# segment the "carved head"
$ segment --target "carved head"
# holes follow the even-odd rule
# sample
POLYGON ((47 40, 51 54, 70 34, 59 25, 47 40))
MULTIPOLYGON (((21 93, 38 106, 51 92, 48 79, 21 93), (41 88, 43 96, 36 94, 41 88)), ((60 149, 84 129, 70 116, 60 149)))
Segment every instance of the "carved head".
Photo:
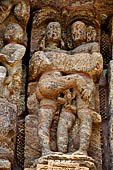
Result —
POLYGON ((23 29, 19 24, 15 23, 10 23, 12 24, 9 24, 6 28, 4 35, 4 40, 8 43, 14 42, 18 43, 22 43, 24 40, 24 33, 23 29))
POLYGON ((59 23, 57 22, 52 22, 48 24, 46 34, 46 38, 47 42, 59 43, 59 42, 61 39, 61 27, 59 23))
POLYGON ((0 66, 0 83, 1 85, 4 81, 5 80, 7 71, 5 67, 4 66, 0 66))
POLYGON ((86 39, 86 26, 83 22, 79 21, 78 21, 74 23, 73 23, 71 28, 72 36, 73 41, 76 43, 83 41, 87 40, 86 39))
POLYGON ((97 34, 95 28, 92 26, 88 26, 87 29, 87 42, 92 42, 96 41, 96 38, 97 34))
POLYGON ((0 3, 0 24, 4 22, 4 21, 8 16, 10 13, 12 7, 11 0, 1 0, 0 3))

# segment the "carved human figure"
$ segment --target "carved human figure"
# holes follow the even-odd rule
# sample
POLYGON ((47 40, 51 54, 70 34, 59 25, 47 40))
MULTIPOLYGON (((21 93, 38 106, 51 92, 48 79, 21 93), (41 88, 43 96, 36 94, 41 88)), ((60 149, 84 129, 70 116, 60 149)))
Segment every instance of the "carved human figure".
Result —
MULTIPOLYGON (((90 86, 92 81, 92 88, 93 87, 95 88, 92 90, 90 98, 87 99, 89 100, 84 100, 81 95, 80 92, 75 89, 76 103, 77 114, 80 120, 80 133, 79 131, 80 137, 80 143, 79 150, 73 154, 86 154, 87 156, 88 146, 89 148, 90 139, 92 132, 92 122, 99 122, 101 121, 101 117, 100 117, 96 108, 96 90, 95 85, 93 82, 94 81, 98 82, 98 78, 99 78, 96 73, 96 71, 92 77, 90 73, 89 73, 86 75, 83 71, 82 75, 86 81, 86 84, 90 86)), ((85 52, 88 53, 99 52, 99 44, 97 43, 90 43, 84 44, 84 42, 86 42, 86 36, 87 38, 87 42, 90 42, 95 41, 96 33, 96 32, 93 27, 89 26, 90 27, 86 28, 86 26, 83 22, 79 21, 78 21, 72 24, 72 38, 75 44, 75 46, 80 45, 72 51, 72 54, 75 54, 75 58, 76 57, 76 53, 81 53, 85 52), (87 36, 87 28, 89 30, 92 31, 93 29, 93 34, 88 34, 87 36), (79 44, 83 44, 84 45, 81 45, 79 44)), ((58 150, 61 151, 65 151, 64 148, 65 144, 64 146, 65 136, 67 140, 68 141, 68 127, 70 127, 69 123, 71 123, 67 120, 66 122, 66 116, 62 113, 61 113, 58 126, 57 137, 58 150), (62 133, 65 131, 66 131, 64 134, 62 133)), ((85 65, 84 61, 80 60, 80 64, 84 63, 84 65, 85 65)), ((67 142, 66 146, 67 149, 67 146, 68 142, 67 142)), ((88 68, 87 64, 86 65, 88 68)))
MULTIPOLYGON (((69 115, 68 118, 73 120, 70 123, 70 128, 68 126, 68 129, 70 129, 74 120, 75 119, 73 114, 72 113, 72 108, 71 106, 72 98, 70 91, 64 89, 68 89, 68 85, 69 86, 67 83, 67 87, 62 87, 58 89, 59 83, 61 83, 63 83, 60 81, 65 81, 65 79, 63 80, 62 74, 60 71, 52 69, 52 70, 49 71, 44 73, 41 77, 39 82, 39 86, 37 88, 36 95, 38 100, 40 100, 40 107, 38 115, 39 124, 38 128, 38 132, 40 139, 42 147, 42 155, 45 155, 54 153, 55 152, 51 152, 50 143, 50 131, 54 115, 57 109, 57 106, 59 103, 65 104, 65 107, 63 107, 62 112, 69 115), (42 95, 39 88, 40 88, 40 83, 45 80, 46 77, 46 83, 50 82, 48 85, 47 90, 52 89, 44 95, 42 95), (64 95, 64 99, 59 96, 62 91, 64 95), (58 76, 59 78, 59 82, 58 81, 58 76), (55 80, 57 77, 57 81, 55 80), (55 84, 56 82, 56 86, 55 88, 55 84)), ((46 46, 45 51, 51 51, 56 52, 54 51, 61 52, 65 52, 62 50, 59 49, 58 46, 61 40, 61 27, 59 23, 57 22, 52 22, 48 25, 46 35, 46 46)), ((75 109, 73 105, 73 111, 75 109)))
MULTIPOLYGON (((70 88, 76 89, 77 95, 79 99, 76 101, 84 101, 85 105, 87 102, 88 109, 85 110, 89 111, 90 110, 88 106, 91 105, 92 98, 94 98, 94 93, 95 87, 93 81, 92 76, 100 76, 102 69, 102 58, 101 54, 96 52, 91 54, 87 53, 83 53, 71 55, 67 54, 64 51, 56 50, 59 43, 61 37, 61 28, 59 23, 55 22, 48 25, 47 30, 51 27, 51 33, 48 41, 48 37, 46 37, 47 44, 52 43, 52 49, 56 49, 53 51, 39 51, 35 53, 30 61, 30 79, 35 79, 40 76, 37 87, 36 94, 38 100, 40 100, 40 107, 38 115, 39 122, 38 131, 39 136, 42 147, 42 155, 47 155, 45 154, 51 153, 50 142, 50 131, 54 114, 57 109, 57 104, 61 93, 69 92, 70 88), (60 30, 60 34, 57 34, 57 30, 53 31, 56 25, 60 30), (80 62, 81 60, 81 65, 79 66, 80 62), (64 72, 66 76, 63 75, 64 72)), ((67 152, 68 138, 68 131, 71 127, 75 119, 72 113, 72 106, 71 109, 64 107, 61 112, 66 114, 70 117, 68 122, 67 115, 65 120, 60 117, 59 127, 67 118, 68 126, 65 126, 66 130, 65 134, 62 134, 66 137, 66 142, 62 144, 61 135, 63 135, 59 133, 60 127, 57 134, 58 140, 57 139, 58 146, 58 150, 63 152, 67 152)), ((86 118, 92 120, 92 116, 89 114, 86 118)), ((86 148, 82 151, 86 154, 86 148)), ((93 121, 88 121, 90 125, 93 121)), ((77 111, 74 107, 74 113, 77 111)))
MULTIPOLYGON (((75 81, 78 83, 76 80, 80 79, 80 77, 83 78, 80 75, 62 76, 62 72, 53 68, 49 70, 47 70, 45 69, 43 74, 42 74, 38 83, 38 85, 36 93, 37 99, 40 100, 40 107, 38 115, 38 119, 39 124, 38 129, 38 133, 40 138, 40 142, 42 146, 42 155, 51 154, 50 141, 50 131, 54 115, 57 109, 57 105, 60 99, 60 92, 65 93, 65 96, 68 96, 69 92, 68 89, 74 86, 75 85, 75 81), (58 101, 57 99, 58 97, 58 101)), ((56 22, 53 22, 49 24, 47 28, 46 39, 46 45, 45 54, 51 54, 51 52, 55 53, 55 51, 59 53, 64 53, 64 51, 59 49, 58 46, 61 40, 61 28, 60 24, 56 22), (50 51, 50 53, 47 52, 50 51)), ((69 103, 67 107, 66 104, 66 99, 65 101, 65 106, 62 110, 66 115, 68 111, 69 112, 68 117, 71 117, 68 119, 72 119, 72 121, 70 123, 70 128, 68 126, 68 129, 70 129, 74 120, 74 115, 70 112, 72 112, 70 108, 69 110, 69 103)), ((43 57, 43 52, 41 51, 38 52, 39 55, 43 57)), ((45 62, 47 62, 50 60, 46 59, 45 62)), ((37 53, 35 53, 34 56, 38 54, 37 53)), ((74 111, 74 107, 73 105, 73 109, 74 111)), ((46 64, 47 63, 43 64, 46 65, 46 64)))
POLYGON ((4 41, 7 42, 7 45, 6 45, 1 49, 0 54, 0 62, 6 67, 8 75, 5 81, 4 85, 3 96, 7 98, 11 96, 12 95, 20 89, 21 76, 22 64, 22 57, 24 56, 26 48, 22 45, 18 43, 22 43, 24 40, 24 33, 22 28, 19 24, 15 23, 10 23, 6 28, 6 30, 4 34, 4 41))
MULTIPOLYGON (((20 1, 6 0, 0 0, 0 159, 5 160, 9 160, 12 164, 13 166, 14 160, 14 155, 16 134, 17 112, 19 109, 18 104, 20 96, 20 89, 22 73, 22 57, 24 56, 26 48, 25 49, 24 44, 26 44, 26 40, 25 31, 29 16, 30 7, 29 2, 24 0, 20 1)), ((18 154, 17 152, 17 156, 18 158, 18 154)), ((11 165, 11 169, 13 168, 11 165)))

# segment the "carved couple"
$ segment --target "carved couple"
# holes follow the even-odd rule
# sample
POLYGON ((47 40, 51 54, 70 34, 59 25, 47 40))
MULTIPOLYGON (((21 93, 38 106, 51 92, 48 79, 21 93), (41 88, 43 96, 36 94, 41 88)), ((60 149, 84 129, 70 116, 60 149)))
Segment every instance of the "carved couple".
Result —
POLYGON ((70 53, 59 49, 58 46, 61 40, 61 25, 57 22, 52 22, 47 26, 46 37, 46 47, 44 51, 39 51, 34 53, 30 62, 30 70, 34 79, 38 74, 39 78, 36 94, 37 98, 40 102, 40 106, 38 114, 38 123, 39 121, 38 130, 38 134, 40 139, 40 143, 42 147, 42 156, 47 155, 52 153, 50 146, 50 133, 51 127, 55 112, 57 111, 57 107, 59 103, 63 106, 60 114, 57 131, 57 142, 58 152, 67 153, 68 149, 68 135, 69 131, 72 127, 75 121, 75 114, 77 113, 78 117, 80 120, 80 143, 79 150, 72 154, 83 154, 87 155, 87 151, 89 146, 92 129, 92 122, 100 122, 101 120, 96 108, 96 99, 95 101, 96 92, 95 83, 98 83, 99 78, 101 74, 103 66, 103 62, 101 54, 99 52, 99 46, 97 42, 89 43, 91 40, 95 41, 96 33, 93 27, 86 28, 86 26, 82 21, 78 21, 72 24, 72 38, 74 43, 78 46, 72 51, 70 53), (87 29, 92 30, 92 34, 87 36, 87 29), (87 41, 87 44, 83 44, 87 41), (62 95, 64 96, 62 99, 62 95))

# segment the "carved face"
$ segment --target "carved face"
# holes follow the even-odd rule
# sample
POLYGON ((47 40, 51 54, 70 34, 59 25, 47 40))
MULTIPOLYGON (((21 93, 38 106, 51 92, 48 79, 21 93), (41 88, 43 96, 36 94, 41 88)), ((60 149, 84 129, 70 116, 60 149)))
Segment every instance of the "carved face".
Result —
POLYGON ((4 66, 0 66, 0 83, 3 83, 6 77, 6 72, 7 72, 5 67, 4 66))
POLYGON ((9 1, 11 0, 1 0, 0 3, 0 24, 4 22, 3 21, 7 18, 10 13, 12 6, 11 2, 9 1))
POLYGON ((97 34, 95 28, 91 26, 88 26, 87 29, 87 42, 92 42, 96 41, 96 38, 97 34))
POLYGON ((61 27, 59 23, 57 22, 52 22, 48 24, 47 29, 46 36, 46 40, 49 42, 59 42, 61 39, 61 27))
POLYGON ((75 43, 82 42, 80 41, 85 41, 86 39, 86 27, 84 23, 80 21, 78 21, 72 24, 72 38, 75 43))
POLYGON ((15 23, 12 23, 8 25, 5 31, 4 38, 4 40, 8 43, 14 42, 18 43, 22 43, 24 40, 24 34, 23 29, 19 24, 15 23))

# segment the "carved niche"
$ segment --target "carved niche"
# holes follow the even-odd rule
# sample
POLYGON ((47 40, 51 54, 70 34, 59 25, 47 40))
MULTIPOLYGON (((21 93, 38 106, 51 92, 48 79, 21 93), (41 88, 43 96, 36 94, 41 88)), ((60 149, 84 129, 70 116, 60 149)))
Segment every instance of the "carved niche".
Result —
POLYGON ((101 117, 99 113, 99 81, 103 67, 103 61, 102 56, 100 53, 99 36, 100 34, 98 21, 93 19, 92 23, 85 15, 86 20, 82 18, 82 16, 77 17, 80 11, 75 14, 64 9, 60 12, 50 7, 44 8, 35 12, 33 20, 31 46, 31 59, 29 65, 29 69, 28 104, 29 115, 26 118, 26 128, 25 151, 25 167, 36 167, 37 163, 37 169, 64 169, 68 168, 73 169, 102 169, 101 165, 102 161, 100 131, 101 117), (85 165, 87 161, 89 165, 85 165))

